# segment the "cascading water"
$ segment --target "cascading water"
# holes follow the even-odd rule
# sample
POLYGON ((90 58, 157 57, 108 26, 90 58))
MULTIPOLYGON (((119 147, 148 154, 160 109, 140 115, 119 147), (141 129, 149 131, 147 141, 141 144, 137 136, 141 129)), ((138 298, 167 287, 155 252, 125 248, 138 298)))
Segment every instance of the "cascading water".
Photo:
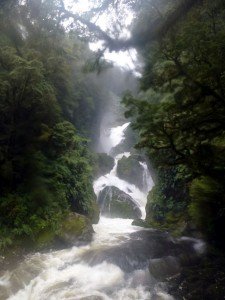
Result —
MULTIPOLYGON (((150 258, 162 256, 162 246, 167 255, 172 255, 176 246, 168 235, 149 230, 144 230, 140 227, 130 225, 133 221, 129 219, 109 218, 101 217, 99 223, 94 226, 95 234, 92 242, 85 246, 75 247, 59 251, 55 251, 44 254, 38 253, 29 256, 12 271, 6 272, 0 279, 0 299, 17 300, 62 300, 66 299, 101 300, 121 300, 174 299, 165 292, 165 286, 158 283, 150 273, 148 267, 150 258)), ((147 191, 151 189, 153 184, 146 164, 142 162, 143 172, 144 187, 144 191, 140 191, 136 186, 117 177, 117 162, 124 156, 128 157, 131 153, 123 153, 115 157, 115 164, 110 173, 97 179, 94 183, 94 189, 97 196, 105 186, 115 186, 133 198, 142 210, 144 217, 144 209, 146 202, 147 191)), ((124 132, 130 123, 126 124, 111 129, 109 136, 111 140, 111 145, 108 150, 119 143, 124 139, 124 132)))
POLYGON ((121 154, 120 154, 115 157, 115 163, 113 168, 110 173, 103 176, 102 176, 95 181, 93 185, 96 195, 98 196, 101 190, 107 186, 114 186, 132 197, 133 199, 138 205, 142 211, 143 212, 142 217, 144 218, 145 216, 146 194, 138 189, 135 185, 129 183, 121 179, 117 176, 117 166, 118 162, 123 156, 128 157, 129 157, 130 153, 129 152, 125 152, 121 154))
POLYGON ((139 162, 140 164, 143 168, 143 189, 145 193, 149 193, 147 192, 150 191, 153 185, 154 184, 148 169, 147 163, 145 162, 139 162))

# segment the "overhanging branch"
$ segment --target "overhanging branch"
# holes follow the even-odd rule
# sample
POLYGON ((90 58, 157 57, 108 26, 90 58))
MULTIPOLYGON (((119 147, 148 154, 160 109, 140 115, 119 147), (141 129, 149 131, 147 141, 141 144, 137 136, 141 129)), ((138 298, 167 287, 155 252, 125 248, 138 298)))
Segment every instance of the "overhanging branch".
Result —
POLYGON ((142 47, 150 42, 158 39, 165 35, 168 31, 170 29, 185 16, 192 7, 197 4, 202 2, 202 0, 182 0, 175 10, 167 16, 163 21, 161 17, 153 22, 149 22, 148 30, 147 30, 137 37, 132 37, 128 39, 116 39, 107 34, 107 33, 94 23, 83 17, 70 11, 66 10, 62 0, 61 1, 61 19, 71 18, 82 23, 101 40, 103 40, 106 47, 111 51, 117 51, 126 49, 134 47, 142 47))

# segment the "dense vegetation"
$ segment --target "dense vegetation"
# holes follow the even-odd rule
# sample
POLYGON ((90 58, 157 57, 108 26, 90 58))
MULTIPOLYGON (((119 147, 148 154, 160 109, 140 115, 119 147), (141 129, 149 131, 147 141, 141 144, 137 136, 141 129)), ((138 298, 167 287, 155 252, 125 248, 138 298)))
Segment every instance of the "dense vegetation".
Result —
MULTIPOLYGON (((147 221, 162 228, 181 229, 185 232, 188 228, 187 224, 196 225, 214 244, 224 247, 224 240, 220 230, 225 227, 225 159, 225 25, 224 21, 225 13, 225 2, 220 0, 212 1, 198 1, 186 15, 183 19, 173 24, 161 39, 145 46, 142 52, 145 59, 145 67, 141 81, 142 91, 137 98, 127 94, 124 98, 124 103, 128 106, 127 116, 135 118, 133 127, 140 132, 139 148, 145 148, 150 159, 157 173, 157 183, 150 193, 147 208, 147 221)), ((162 7, 158 7, 159 11, 165 7, 165 3, 161 1, 162 7)))
POLYGON ((79 134, 82 133, 86 136, 93 136, 96 130, 96 119, 100 104, 104 99, 91 76, 84 73, 82 69, 88 59, 92 59, 92 54, 88 48, 87 44, 79 39, 75 31, 65 32, 64 28, 58 24, 54 14, 55 7, 53 1, 39 2, 26 2, 19 4, 15 1, 6 1, 1 4, 0 11, 0 130, 0 249, 4 248, 19 239, 24 238, 34 239, 46 229, 58 231, 61 221, 71 210, 89 216, 94 223, 98 220, 98 211, 92 186, 92 174, 91 165, 93 160, 87 146, 88 141, 79 134))
MULTIPOLYGON (((126 95, 123 99, 128 111, 126 115, 133 118, 133 127, 140 133, 139 148, 144 148, 156 173, 157 182, 150 194, 147 206, 147 221, 152 225, 187 233, 198 227, 211 241, 220 246, 224 246, 220 230, 225 224, 224 174, 225 134, 224 130, 225 114, 225 56, 225 6, 224 1, 163 0, 151 1, 118 1, 116 6, 113 0, 99 1, 99 5, 82 17, 65 9, 63 0, 25 1, 8 0, 0 2, 0 170, 0 249, 10 244, 14 239, 25 237, 33 239, 47 227, 57 231, 61 221, 70 210, 89 216, 95 222, 97 218, 97 208, 91 182, 93 174, 91 165, 95 165, 95 175, 107 171, 112 163, 108 161, 102 171, 98 161, 108 159, 103 155, 93 157, 89 150, 87 137, 95 141, 98 131, 98 115, 106 106, 107 89, 121 93, 125 80, 123 71, 115 83, 110 79, 120 72, 116 69, 101 77, 106 90, 97 88, 95 75, 84 72, 107 67, 102 57, 106 48, 118 50, 135 46, 144 58, 144 71, 140 81, 142 90, 138 96, 126 95), (94 15, 117 9, 117 18, 121 18, 125 12, 119 9, 124 5, 135 11, 136 16, 131 37, 126 40, 114 29, 105 32, 90 21, 94 15), (104 48, 95 57, 88 47, 87 39, 96 41, 96 37, 105 41, 104 48), (66 23, 69 19, 73 20, 70 27, 66 23)), ((131 78, 129 87, 133 87, 135 82, 131 78)))
MULTIPOLYGON (((224 299, 224 247, 223 229, 225 225, 225 18, 225 0, 104 0, 92 1, 93 9, 80 15, 65 8, 63 0, 1 0, 0 5, 0 251, 8 250, 8 246, 49 246, 48 242, 56 237, 67 246, 78 240, 90 240, 93 232, 91 223, 98 221, 98 211, 92 186, 93 176, 105 175, 112 167, 115 161, 105 154, 92 155, 89 140, 93 145, 98 135, 99 116, 104 109, 111 92, 121 94, 124 88, 137 89, 136 81, 132 76, 128 82, 124 71, 114 68, 101 75, 101 89, 96 75, 87 72, 95 70, 99 72, 109 65, 101 58, 107 49, 116 51, 135 47, 144 60, 144 68, 140 81, 141 90, 138 96, 127 92, 123 99, 127 109, 126 116, 131 119, 137 134, 127 131, 129 143, 122 144, 114 149, 114 153, 126 151, 140 135, 137 147, 147 154, 154 173, 155 185, 148 197, 146 221, 136 220, 135 224, 169 230, 176 234, 198 235, 200 230, 214 246, 198 265, 188 267, 176 279, 174 295, 183 299, 224 299), (134 10, 135 16, 130 36, 121 30, 127 20, 126 9, 134 10), (101 14, 111 15, 117 24, 109 24, 104 32, 96 23, 101 14), (102 48, 95 55, 89 50, 88 41, 103 40, 102 48)), ((118 163, 118 175, 131 182, 138 173, 131 168, 133 157, 118 163)), ((133 207, 123 207, 115 202, 113 207, 116 217, 121 210, 125 210, 127 217, 137 217, 141 214, 133 215, 133 207)))

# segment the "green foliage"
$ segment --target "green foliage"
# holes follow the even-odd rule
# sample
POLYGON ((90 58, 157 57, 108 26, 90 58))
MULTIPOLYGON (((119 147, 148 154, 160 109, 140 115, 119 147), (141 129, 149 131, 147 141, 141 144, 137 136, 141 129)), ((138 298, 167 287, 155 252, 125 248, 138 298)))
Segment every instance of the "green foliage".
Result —
POLYGON ((200 228, 207 232, 207 233, 212 239, 216 236, 219 242, 221 238, 219 232, 223 225, 224 227, 224 204, 225 200, 224 195, 224 187, 222 182, 219 182, 210 177, 203 176, 193 180, 190 189, 190 194, 193 200, 189 207, 189 213, 200 228))
POLYGON ((168 223, 168 214, 182 212, 199 225, 202 231, 213 241, 219 240, 217 233, 219 226, 223 224, 225 217, 223 212, 225 208, 224 197, 217 195, 224 189, 225 169, 224 155, 225 111, 225 64, 224 55, 225 27, 224 22, 225 10, 224 1, 216 1, 204 1, 201 5, 197 5, 192 8, 184 19, 171 28, 159 42, 146 46, 143 50, 145 61, 145 69, 141 79, 142 93, 137 97, 127 94, 124 98, 124 102, 128 109, 125 116, 134 118, 133 127, 139 131, 140 137, 137 147, 146 149, 148 155, 154 166, 158 170, 156 186, 150 194, 147 208, 151 220, 168 223), (184 194, 180 193, 183 187, 184 194))
POLYGON ((118 161, 117 170, 118 177, 133 184, 134 184, 142 190, 144 188, 143 185, 143 179, 141 175, 143 173, 143 169, 139 162, 138 158, 133 155, 127 157, 124 156, 118 161))
POLYGON ((131 205, 127 202, 118 201, 117 199, 112 199, 110 206, 110 217, 115 218, 113 217, 117 218, 120 217, 118 218, 130 219, 133 215, 133 209, 131 205))
MULTIPOLYGON (((42 1, 35 4, 33 0, 21 3, 11 3, 0 7, 0 112, 0 237, 0 250, 12 245, 14 241, 33 240, 40 238, 40 244, 44 243, 52 236, 60 230, 61 223, 70 210, 87 215, 93 222, 97 222, 99 213, 92 185, 91 156, 88 149, 87 140, 80 136, 78 132, 85 132, 96 123, 96 112, 101 102, 101 94, 93 80, 86 74, 82 74, 82 65, 91 54, 86 43, 80 41, 75 33, 67 33, 58 23, 56 12, 57 1, 42 1), (77 131, 73 125, 77 125, 77 131)), ((90 129, 88 135, 94 134, 90 129)))
POLYGON ((99 177, 108 173, 111 171, 114 165, 114 161, 113 157, 110 156, 105 153, 95 153, 93 156, 93 163, 92 161, 93 167, 93 173, 94 177, 99 177))
POLYGON ((184 214, 188 204, 189 200, 188 187, 186 181, 185 173, 180 173, 177 167, 172 167, 165 169, 161 169, 158 173, 158 180, 153 188, 150 192, 148 196, 148 200, 146 208, 146 221, 154 221, 159 223, 164 224, 168 222, 168 217, 170 217, 172 212, 174 216, 184 214))

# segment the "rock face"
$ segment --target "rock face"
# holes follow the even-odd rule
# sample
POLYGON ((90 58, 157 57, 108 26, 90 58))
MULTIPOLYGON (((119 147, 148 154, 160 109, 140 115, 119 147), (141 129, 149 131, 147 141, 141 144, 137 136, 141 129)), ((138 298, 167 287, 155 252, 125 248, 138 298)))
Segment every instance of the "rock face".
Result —
POLYGON ((173 256, 165 256, 167 257, 151 259, 149 265, 149 270, 152 275, 157 279, 160 280, 164 280, 165 278, 173 276, 179 273, 181 269, 178 260, 173 256))
POLYGON ((91 201, 90 209, 89 210, 87 216, 90 220, 92 224, 97 224, 99 222, 100 214, 99 205, 98 207, 97 199, 96 201, 95 199, 91 201))
POLYGON ((182 263, 179 258, 181 254, 185 253, 194 258, 198 257, 193 247, 193 244, 188 244, 183 241, 178 242, 177 240, 171 238, 168 233, 158 231, 158 230, 151 229, 131 233, 124 239, 123 243, 109 247, 101 247, 97 249, 91 249, 83 254, 82 260, 89 265, 94 266, 104 262, 112 263, 120 267, 124 272, 131 272, 135 270, 141 270, 149 268, 150 274, 156 278, 160 278, 163 282, 168 277, 172 276, 180 272, 180 265, 182 268, 182 263))
POLYGON ((105 153, 97 153, 95 154, 94 163, 94 177, 96 177, 97 178, 110 172, 114 165, 114 161, 113 157, 110 156, 105 153))
POLYGON ((141 216, 141 212, 138 206, 132 198, 127 194, 116 187, 114 186, 107 186, 101 191, 99 195, 98 200, 102 214, 109 217, 114 218, 120 218, 131 219, 140 218, 141 216))
POLYGON ((92 224, 97 224, 99 220, 100 214, 99 206, 98 205, 96 196, 94 193, 93 187, 91 185, 89 192, 84 197, 86 196, 85 201, 79 201, 79 198, 77 197, 71 197, 70 201, 71 207, 72 212, 76 214, 77 213, 85 216, 90 220, 92 224))
POLYGON ((92 239, 92 235, 94 232, 90 220, 86 217, 82 215, 75 213, 70 213, 64 221, 62 225, 61 231, 59 235, 60 240, 64 243, 69 246, 72 246, 78 242, 90 242, 92 239))
POLYGON ((65 218, 61 225, 60 230, 56 233, 46 229, 40 233, 36 240, 34 247, 36 249, 46 249, 51 248, 58 249, 87 243, 92 240, 92 236, 94 232, 90 219, 82 215, 75 213, 69 213, 65 218))
POLYGON ((143 175, 143 169, 138 160, 135 156, 131 156, 127 157, 124 156, 123 158, 118 161, 117 169, 117 173, 118 177, 132 184, 136 185, 139 189, 143 190, 143 178, 142 173, 143 175))
POLYGON ((137 137, 135 132, 132 130, 130 126, 128 126, 125 131, 124 134, 124 140, 120 142, 117 146, 113 147, 110 152, 110 155, 115 156, 121 153, 128 152, 130 152, 133 148, 133 146, 137 143, 138 137, 137 137))
POLYGON ((222 253, 217 257, 211 253, 208 253, 207 255, 201 258, 200 262, 187 266, 181 271, 180 275, 175 277, 168 280, 169 286, 169 293, 174 296, 174 299, 184 299, 191 300, 208 299, 219 300, 224 299, 225 291, 225 263, 224 258, 222 253))

